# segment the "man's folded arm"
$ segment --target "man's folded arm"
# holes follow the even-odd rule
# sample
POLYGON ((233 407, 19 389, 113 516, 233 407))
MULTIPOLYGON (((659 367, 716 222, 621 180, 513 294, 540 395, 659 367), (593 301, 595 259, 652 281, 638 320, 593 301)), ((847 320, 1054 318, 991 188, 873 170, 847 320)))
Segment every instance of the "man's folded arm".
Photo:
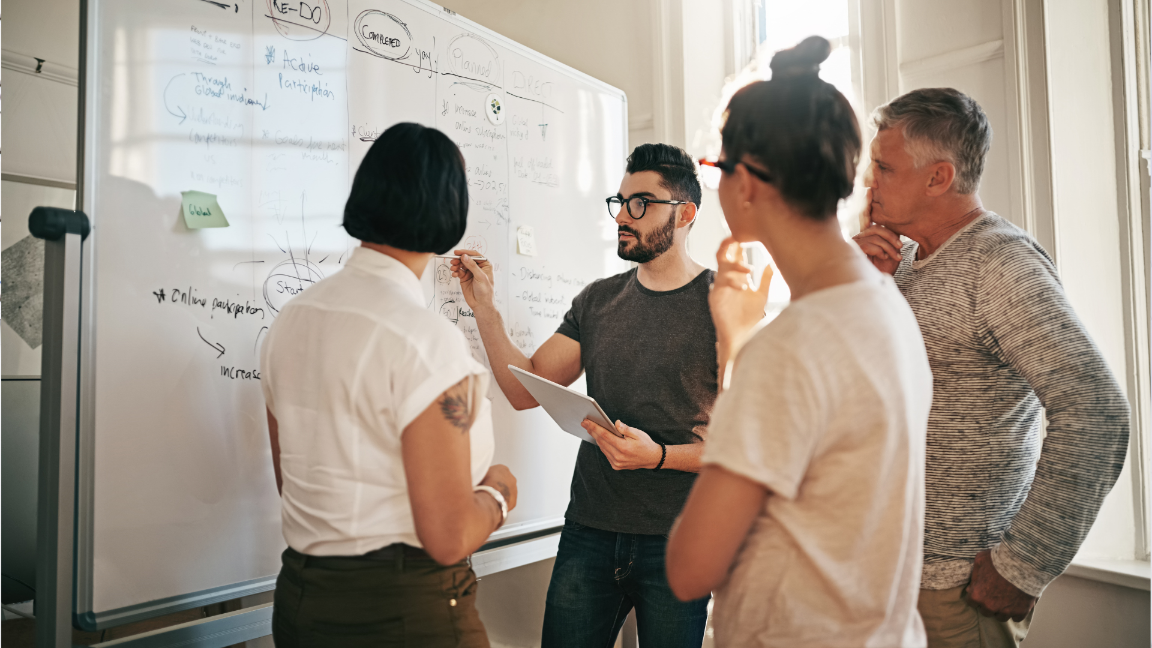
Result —
POLYGON ((1049 260, 1025 240, 1003 246, 982 269, 978 293, 983 317, 995 352, 1026 379, 1046 410, 1048 425, 1031 489, 992 556, 997 572, 1024 592, 1036 596, 1070 564, 1089 531, 1105 498, 1120 474, 1127 452, 1129 429, 1129 405, 1105 359, 1072 308, 1049 260))

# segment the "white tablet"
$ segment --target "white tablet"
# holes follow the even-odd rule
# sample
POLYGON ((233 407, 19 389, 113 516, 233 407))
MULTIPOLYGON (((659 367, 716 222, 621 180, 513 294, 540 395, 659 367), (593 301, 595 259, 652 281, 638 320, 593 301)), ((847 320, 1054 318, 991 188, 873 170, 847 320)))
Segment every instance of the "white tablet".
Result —
POLYGON ((612 421, 593 398, 576 391, 530 373, 512 365, 507 366, 534 398, 563 430, 587 442, 595 444, 594 439, 580 426, 583 420, 588 419, 597 423, 612 433, 621 436, 616 430, 612 421))

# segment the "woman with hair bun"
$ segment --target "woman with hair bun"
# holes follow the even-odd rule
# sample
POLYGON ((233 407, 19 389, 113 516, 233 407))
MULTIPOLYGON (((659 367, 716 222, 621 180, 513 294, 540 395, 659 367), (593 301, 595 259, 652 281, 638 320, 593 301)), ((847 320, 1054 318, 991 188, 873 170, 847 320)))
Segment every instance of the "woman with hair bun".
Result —
POLYGON ((837 203, 851 194, 861 147, 860 131, 849 103, 817 74, 831 47, 825 39, 813 37, 773 57, 771 80, 753 83, 735 94, 728 105, 720 161, 706 162, 723 170, 718 195, 733 236, 721 245, 710 304, 717 333, 720 371, 731 382, 715 402, 702 469, 667 547, 667 575, 673 592, 684 601, 715 591, 714 625, 717 646, 786 646, 790 648, 852 646, 917 647, 927 644, 917 605, 923 542, 925 435, 932 393, 930 369, 916 319, 890 277, 878 271, 841 232, 836 216, 837 203), (760 326, 771 276, 767 271, 758 290, 750 287, 750 269, 739 263, 738 243, 763 242, 791 290, 792 303, 768 324, 760 326))

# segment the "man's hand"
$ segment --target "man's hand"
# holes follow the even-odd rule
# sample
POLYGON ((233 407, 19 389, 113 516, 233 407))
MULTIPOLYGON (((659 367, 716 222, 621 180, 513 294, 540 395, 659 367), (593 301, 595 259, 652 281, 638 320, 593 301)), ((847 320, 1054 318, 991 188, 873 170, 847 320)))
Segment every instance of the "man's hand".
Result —
POLYGON ((474 311, 480 308, 484 308, 493 306, 494 290, 493 267, 487 260, 477 260, 471 257, 480 256, 475 250, 458 249, 453 252, 460 257, 451 261, 452 275, 459 279, 463 295, 468 306, 474 311))
POLYGON ((1039 598, 1027 594, 1002 577, 996 570, 992 561, 990 550, 985 550, 976 555, 970 582, 964 592, 969 604, 985 616, 991 616, 1002 622, 1009 620, 1022 621, 1033 608, 1039 598))
POLYGON ((621 437, 586 418, 582 423, 582 427, 594 438, 614 470, 653 469, 659 464, 662 454, 661 447, 644 432, 617 421, 615 425, 617 432, 626 438, 621 437))
POLYGON ((901 250, 903 244, 899 235, 873 221, 873 203, 871 199, 871 189, 867 189, 866 206, 860 216, 861 232, 852 238, 877 269, 888 274, 894 274, 902 259, 901 250))
POLYGON ((751 285, 751 269, 739 260, 739 243, 731 236, 722 242, 716 255, 718 268, 708 301, 719 344, 726 347, 734 344, 763 319, 773 272, 771 266, 765 268, 759 287, 754 290, 751 285))

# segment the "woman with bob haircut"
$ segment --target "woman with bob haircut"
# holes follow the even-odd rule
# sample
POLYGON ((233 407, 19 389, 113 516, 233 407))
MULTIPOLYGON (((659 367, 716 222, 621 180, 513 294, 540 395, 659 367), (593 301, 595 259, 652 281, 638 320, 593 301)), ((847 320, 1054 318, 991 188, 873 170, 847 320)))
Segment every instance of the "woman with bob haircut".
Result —
POLYGON ((494 445, 486 369, 473 359, 464 336, 446 320, 426 309, 420 279, 432 255, 447 252, 464 236, 469 202, 464 162, 458 148, 440 131, 409 122, 390 127, 375 141, 357 170, 342 220, 347 233, 361 241, 339 272, 315 284, 284 307, 266 335, 261 356, 262 378, 277 487, 282 497, 282 526, 287 545, 275 591, 273 635, 277 648, 421 646, 432 647, 487 647, 489 643, 475 607, 477 579, 466 559, 501 525, 517 500, 516 480, 504 465, 491 465, 494 445))
POLYGON ((731 375, 713 410, 703 468, 670 539, 666 556, 669 584, 680 600, 691 600, 715 590, 715 638, 717 646, 858 647, 919 647, 927 643, 917 608, 923 545, 925 437, 931 398, 931 373, 916 319, 890 277, 878 271, 842 233, 836 215, 837 202, 851 194, 861 148, 860 132, 850 104, 835 88, 819 79, 818 69, 831 50, 826 39, 813 37, 773 57, 771 80, 752 83, 734 94, 728 106, 720 161, 701 163, 721 168, 719 198, 732 234, 717 253, 719 267, 710 300, 722 373, 731 375), (763 242, 791 290, 791 304, 769 323, 761 326, 770 274, 756 290, 749 285, 750 269, 733 259, 738 243, 763 242))

